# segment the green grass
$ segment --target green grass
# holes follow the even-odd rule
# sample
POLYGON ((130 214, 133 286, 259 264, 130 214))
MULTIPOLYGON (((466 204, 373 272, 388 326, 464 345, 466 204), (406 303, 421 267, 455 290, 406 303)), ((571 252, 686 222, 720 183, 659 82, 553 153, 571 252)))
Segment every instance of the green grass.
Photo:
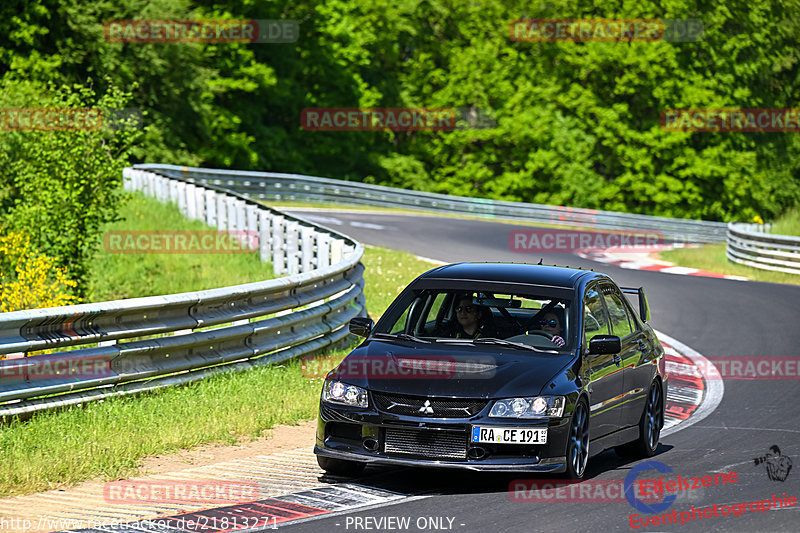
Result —
MULTIPOLYGON (((302 369, 299 361, 292 361, 285 364, 216 376, 191 384, 146 393, 133 397, 118 397, 57 411, 40 413, 25 421, 13 419, 0 427, 0 496, 29 493, 76 484, 91 479, 115 480, 139 474, 143 458, 210 443, 228 445, 262 436, 277 424, 293 424, 316 417, 321 380, 308 377, 311 371, 302 369)), ((434 266, 407 253, 367 246, 363 260, 365 267, 365 293, 368 309, 372 318, 378 318, 400 290, 416 277, 434 266)), ((331 350, 320 358, 321 364, 309 366, 322 375, 344 357, 349 350, 331 350)), ((224 270, 223 284, 232 283, 228 272, 224 270)))
MULTIPOLYGON (((87 301, 93 302, 194 291, 270 279, 274 277, 271 264, 261 262, 257 251, 245 253, 109 253, 102 245, 94 257, 87 301)), ((119 211, 124 220, 106 225, 102 232, 137 231, 160 231, 165 232, 194 230, 199 231, 216 230, 199 221, 190 221, 182 215, 175 204, 166 205, 136 192, 131 200, 119 211)))
POLYGON ((243 438, 257 438, 276 425, 315 417, 320 381, 304 379, 297 362, 283 365, 259 368, 244 372, 219 375, 196 383, 131 397, 117 397, 60 411, 40 414, 25 422, 15 421, 0 429, 0 495, 40 491, 99 477, 106 479, 120 479, 136 474, 142 458, 210 442, 232 444, 243 438))
POLYGON ((730 262, 726 256, 726 243, 707 245, 696 248, 688 248, 663 251, 658 254, 661 258, 681 266, 699 269, 729 275, 743 276, 756 281, 800 284, 800 275, 762 270, 730 262))
POLYGON ((800 207, 795 207, 787 212, 776 221, 772 226, 771 233, 785 235, 800 236, 800 207))

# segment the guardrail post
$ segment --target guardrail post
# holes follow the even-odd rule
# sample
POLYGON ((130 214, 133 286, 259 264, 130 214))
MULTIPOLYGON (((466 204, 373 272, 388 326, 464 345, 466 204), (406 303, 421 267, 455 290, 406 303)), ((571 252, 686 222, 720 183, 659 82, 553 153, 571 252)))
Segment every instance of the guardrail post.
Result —
POLYGON ((286 272, 285 249, 285 244, 284 240, 285 236, 285 218, 281 216, 276 216, 272 218, 272 229, 271 234, 273 265, 273 270, 275 275, 281 275, 286 272))
POLYGON ((187 183, 185 189, 185 196, 186 214, 189 219, 194 220, 198 219, 197 212, 197 206, 195 198, 195 192, 196 186, 191 183, 187 183))
POLYGON ((237 233, 242 248, 248 248, 247 235, 246 211, 245 210, 246 204, 243 200, 235 199, 233 203, 233 207, 234 211, 233 214, 235 230, 237 233))
POLYGON ((170 183, 173 181, 163 177, 159 176, 160 190, 161 196, 160 201, 165 204, 171 202, 170 195, 170 183))
POLYGON ((205 202, 206 224, 210 226, 216 226, 217 222, 216 209, 216 192, 212 190, 205 190, 204 197, 205 202))
POLYGON ((272 262, 271 251, 272 242, 271 235, 271 220, 269 212, 265 210, 258 209, 257 213, 258 219, 258 228, 260 256, 260 260, 265 263, 272 262))
POLYGON ((287 223, 287 231, 286 235, 287 243, 287 251, 286 255, 287 261, 287 267, 289 275, 293 275, 300 272, 299 243, 299 224, 293 220, 287 223))
POLYGON ((140 176, 139 178, 140 171, 134 169, 130 169, 128 182, 126 183, 127 187, 126 190, 131 192, 139 190, 140 176))
POLYGON ((217 224, 218 231, 224 231, 227 227, 227 208, 226 201, 227 195, 217 193, 216 198, 217 224))
POLYGON ((315 233, 314 228, 306 226, 301 227, 301 253, 300 272, 306 273, 314 269, 314 239, 315 233))
POLYGON ((232 237, 236 235, 236 231, 240 229, 237 224, 238 220, 236 212, 236 205, 237 201, 235 197, 230 196, 226 198, 226 225, 227 231, 229 236, 232 237))
POLYGON ((156 175, 149 172, 145 172, 144 181, 144 186, 142 190, 145 195, 153 197, 157 197, 156 184, 156 175))
POLYGON ((343 251, 344 241, 341 239, 333 239, 331 242, 331 256, 330 260, 332 265, 341 262, 343 259, 343 251))
POLYGON ((196 204, 196 214, 198 220, 206 220, 206 190, 201 187, 196 185, 194 191, 194 197, 192 201, 196 204))
POLYGON ((330 265, 330 246, 331 238, 329 234, 317 232, 317 242, 316 265, 317 268, 323 268, 330 265))
POLYGON ((160 176, 156 176, 156 183, 157 197, 160 202, 165 204, 169 202, 169 189, 168 191, 169 184, 169 180, 160 176))
POLYGON ((247 247, 250 249, 254 250, 259 248, 258 241, 258 206, 247 204, 244 209, 245 213, 245 223, 244 228, 245 232, 242 236, 246 239, 247 247))
POLYGON ((129 167, 123 168, 123 190, 129 192, 133 190, 132 188, 133 184, 133 180, 132 176, 136 171, 129 167))
POLYGON ((179 191, 178 186, 179 182, 175 180, 167 180, 167 184, 168 200, 171 203, 178 204, 179 191))
POLYGON ((183 217, 188 217, 187 205, 186 198, 186 182, 177 182, 176 192, 176 196, 177 204, 179 211, 185 216, 183 217))

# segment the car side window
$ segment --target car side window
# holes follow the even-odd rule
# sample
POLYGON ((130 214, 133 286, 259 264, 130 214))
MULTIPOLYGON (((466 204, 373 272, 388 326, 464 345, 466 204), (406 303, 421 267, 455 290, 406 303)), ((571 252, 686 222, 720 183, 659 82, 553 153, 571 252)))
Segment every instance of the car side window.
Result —
POLYGON ((613 334, 623 338, 635 331, 635 322, 633 322, 626 307, 617 293, 610 288, 604 291, 604 295, 611 323, 613 334))
POLYGON ((439 315, 445 311, 442 308, 442 307, 446 298, 446 293, 437 293, 429 311, 427 321, 438 320, 439 315))
POLYGON ((409 305, 402 314, 396 321, 394 325, 391 327, 390 332, 393 334, 405 333, 406 325, 408 319, 409 311, 412 308, 409 305))
POLYGON ((601 295, 596 288, 592 287, 587 290, 584 299, 584 312, 583 317, 584 339, 587 347, 589 341, 594 337, 598 335, 610 335, 609 326, 601 295))

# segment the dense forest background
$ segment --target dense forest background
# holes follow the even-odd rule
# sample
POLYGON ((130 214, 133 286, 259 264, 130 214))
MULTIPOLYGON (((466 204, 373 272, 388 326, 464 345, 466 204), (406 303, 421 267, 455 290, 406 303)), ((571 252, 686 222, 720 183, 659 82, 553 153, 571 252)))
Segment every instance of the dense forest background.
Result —
POLYGON ((0 229, 26 228, 39 248, 64 262, 78 271, 95 244, 91 233, 115 215, 121 166, 135 161, 301 173, 452 194, 714 220, 770 220, 800 201, 800 137, 795 133, 667 132, 658 124, 661 111, 668 108, 800 108, 800 0, 663 0, 528 2, 512 0, 376 0, 280 1, 128 0, 93 2, 77 0, 4 0, 0 10, 0 106, 91 105, 142 110, 145 128, 109 132, 0 132, 0 229), (110 19, 292 19, 299 22, 299 40, 286 44, 113 43, 106 40, 102 24, 110 19), (509 38, 509 22, 521 18, 694 18, 703 21, 705 32, 697 42, 517 42, 509 38), (443 131, 321 132, 301 129, 301 110, 310 107, 405 107, 475 108, 492 117, 496 127, 443 131))

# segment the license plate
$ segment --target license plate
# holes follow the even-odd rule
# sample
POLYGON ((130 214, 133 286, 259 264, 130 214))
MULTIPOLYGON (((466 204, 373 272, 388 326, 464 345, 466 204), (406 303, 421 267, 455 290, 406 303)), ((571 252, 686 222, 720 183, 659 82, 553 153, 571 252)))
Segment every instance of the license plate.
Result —
POLYGON ((499 443, 522 444, 546 444, 547 440, 547 428, 524 428, 502 427, 473 426, 471 440, 474 443, 499 443))

